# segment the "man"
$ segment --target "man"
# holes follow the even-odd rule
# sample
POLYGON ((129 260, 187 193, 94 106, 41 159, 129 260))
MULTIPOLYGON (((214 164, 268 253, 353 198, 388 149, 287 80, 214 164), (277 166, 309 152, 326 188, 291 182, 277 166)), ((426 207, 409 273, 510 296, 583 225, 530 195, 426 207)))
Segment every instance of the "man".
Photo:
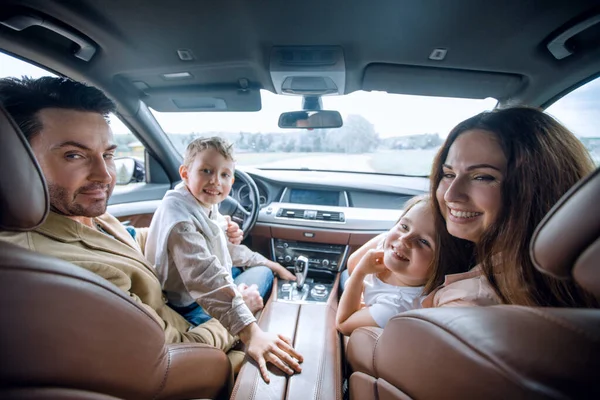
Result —
MULTIPOLYGON (((219 322, 214 319, 194 328, 181 316, 165 304, 160 284, 153 267, 143 256, 137 243, 115 218, 106 212, 107 203, 115 184, 116 173, 113 159, 116 147, 107 120, 108 114, 115 111, 115 105, 100 90, 63 78, 44 77, 39 79, 0 79, 0 101, 15 120, 29 142, 44 174, 49 190, 51 209, 46 222, 32 232, 0 232, 0 239, 52 256, 63 259, 97 274, 116 285, 149 312, 163 328, 167 343, 188 342, 207 343, 228 352, 235 340, 219 322)), ((244 323, 241 330, 234 332, 246 346, 247 352, 258 364, 264 380, 269 381, 266 362, 270 362, 289 374, 301 370, 298 362, 303 359, 291 346, 291 340, 282 336, 263 332, 254 321, 244 323)), ((247 314, 246 306, 238 291, 227 290, 231 299, 231 309, 225 313, 239 313, 240 317, 247 314)), ((217 318, 223 319, 223 309, 211 310, 211 303, 200 304, 217 318)))

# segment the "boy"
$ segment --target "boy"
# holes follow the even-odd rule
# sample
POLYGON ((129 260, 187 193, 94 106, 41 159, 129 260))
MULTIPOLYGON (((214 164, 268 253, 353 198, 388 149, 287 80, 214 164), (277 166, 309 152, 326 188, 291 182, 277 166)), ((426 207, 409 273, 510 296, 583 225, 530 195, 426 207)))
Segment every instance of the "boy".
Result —
POLYGON ((233 334, 256 319, 252 315, 263 307, 263 299, 270 292, 274 272, 284 279, 293 280, 294 276, 284 267, 241 245, 235 245, 228 242, 225 232, 231 222, 218 212, 218 204, 229 195, 234 179, 234 162, 231 145, 218 137, 196 139, 188 145, 183 164, 180 168, 180 175, 183 181, 172 190, 168 191, 152 220, 145 250, 147 259, 154 263, 169 305, 195 326, 208 321, 213 314, 233 334), (253 268, 243 273, 239 268, 231 269, 234 264, 253 268))

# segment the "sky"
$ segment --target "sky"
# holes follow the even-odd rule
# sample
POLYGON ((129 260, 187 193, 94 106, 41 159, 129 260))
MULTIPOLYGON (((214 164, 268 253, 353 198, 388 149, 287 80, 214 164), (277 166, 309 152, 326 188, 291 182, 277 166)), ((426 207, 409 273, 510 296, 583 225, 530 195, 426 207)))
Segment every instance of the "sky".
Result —
MULTIPOLYGON (((362 92, 362 91, 343 96, 323 96, 323 109, 339 110, 343 117, 353 114, 361 115, 373 123, 376 131, 382 138, 396 136, 427 133, 437 133, 444 138, 457 123, 482 111, 492 109, 496 104, 496 99, 463 99, 400 95, 381 92, 362 92)), ((297 96, 286 96, 276 95, 267 91, 261 91, 262 110, 258 112, 224 112, 160 113, 153 110, 153 114, 167 133, 238 132, 285 132, 276 126, 281 112, 294 111, 301 109, 301 98, 297 96)), ((600 124, 600 79, 596 79, 547 109, 549 113, 556 117, 574 132, 577 136, 600 137, 600 133, 597 128, 600 124)), ((0 52, 0 77, 28 75, 34 77, 39 77, 52 74, 39 68, 0 52)), ((127 133, 128 129, 114 116, 111 120, 111 127, 115 133, 127 133)))

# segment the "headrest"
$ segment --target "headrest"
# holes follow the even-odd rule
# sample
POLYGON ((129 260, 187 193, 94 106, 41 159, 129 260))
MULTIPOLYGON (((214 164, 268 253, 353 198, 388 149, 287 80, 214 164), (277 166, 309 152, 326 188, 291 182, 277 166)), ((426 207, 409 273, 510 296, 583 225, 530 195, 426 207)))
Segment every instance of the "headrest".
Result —
POLYGON ((23 231, 32 229, 40 225, 45 219, 49 209, 48 192, 44 178, 40 168, 27 141, 14 121, 8 114, 5 109, 0 106, 0 230, 23 231))
POLYGON ((568 191, 550 211, 537 227, 532 239, 530 250, 533 263, 540 271, 559 278, 568 278, 572 277, 583 287, 600 298, 600 168, 585 178, 568 191))

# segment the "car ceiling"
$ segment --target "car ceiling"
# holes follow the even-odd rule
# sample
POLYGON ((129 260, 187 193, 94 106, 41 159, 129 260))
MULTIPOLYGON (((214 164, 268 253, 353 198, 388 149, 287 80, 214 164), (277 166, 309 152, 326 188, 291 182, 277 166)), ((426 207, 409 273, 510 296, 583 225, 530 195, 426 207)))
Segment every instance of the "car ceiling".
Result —
POLYGON ((85 0, 79 1, 39 0, 7 1, 0 13, 1 18, 25 11, 41 14, 79 31, 97 44, 99 51, 90 62, 81 61, 65 50, 65 44, 40 28, 31 28, 18 32, 0 25, 0 48, 49 67, 60 73, 95 84, 115 97, 143 99, 149 95, 132 85, 132 81, 144 81, 150 88, 168 92, 182 86, 236 85, 243 77, 254 87, 275 91, 269 70, 269 59, 273 46, 342 46, 346 69, 345 93, 361 90, 384 90, 397 93, 471 97, 495 96, 505 103, 542 104, 572 86, 600 72, 600 26, 591 27, 580 39, 580 51, 563 60, 556 60, 545 47, 552 34, 575 22, 600 12, 597 0, 452 0, 392 0, 369 2, 355 0, 303 1, 299 2, 230 0, 212 1, 178 0, 85 0), (159 78, 160 73, 192 71, 193 78, 176 84, 159 78), (434 48, 448 49, 446 60, 434 61, 427 59, 434 48), (192 61, 180 61, 176 49, 190 49, 196 58, 192 61))

